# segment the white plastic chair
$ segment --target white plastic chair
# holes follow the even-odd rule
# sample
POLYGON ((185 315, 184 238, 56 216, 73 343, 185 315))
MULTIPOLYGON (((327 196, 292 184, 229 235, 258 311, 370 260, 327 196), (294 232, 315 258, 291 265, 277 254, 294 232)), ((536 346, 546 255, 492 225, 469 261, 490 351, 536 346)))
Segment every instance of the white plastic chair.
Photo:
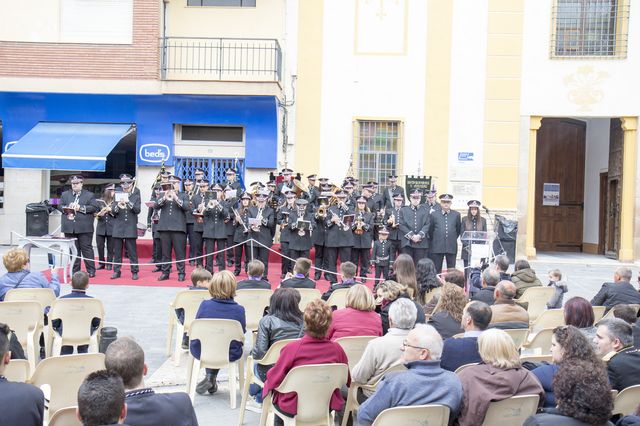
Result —
POLYGON ((35 367, 40 358, 39 343, 39 339, 43 329, 43 311, 41 305, 37 301, 32 300, 28 301, 7 301, 0 303, 0 322, 8 325, 15 333, 18 340, 25 351, 31 370, 35 370, 35 367))
POLYGON ((88 374, 95 371, 105 369, 104 354, 98 353, 92 353, 90 354, 79 354, 51 357, 44 360, 39 363, 30 380, 33 385, 40 387, 47 384, 50 388, 50 399, 48 407, 48 413, 50 417, 59 409, 77 404, 77 393, 81 384, 88 374))
POLYGON ((335 342, 341 346, 347 356, 350 370, 353 369, 360 360, 369 342, 379 336, 350 336, 336 339, 335 342))
POLYGON ((187 382, 187 392, 193 401, 195 397, 195 390, 199 373, 201 368, 219 369, 228 367, 229 373, 230 403, 231 410, 236 408, 237 379, 240 383, 240 389, 243 389, 243 356, 234 362, 229 362, 229 348, 232 341, 244 342, 244 334, 240 323, 234 320, 220 319, 195 319, 191 324, 189 332, 190 339, 200 341, 201 350, 200 359, 196 359, 190 354, 188 363, 187 382))
POLYGON ((265 366, 274 365, 277 361, 283 348, 290 343, 298 339, 284 339, 273 343, 261 359, 255 360, 252 355, 248 356, 245 367, 245 375, 244 386, 242 390, 242 395, 239 419, 239 425, 241 426, 244 422, 244 414, 249 394, 249 388, 251 384, 256 384, 261 387, 264 387, 264 384, 258 376, 254 374, 254 368, 255 364, 265 366))
POLYGON ((541 313, 535 321, 531 324, 530 329, 530 337, 538 332, 543 329, 549 328, 553 328, 564 325, 564 309, 551 309, 545 311, 541 313))
POLYGON ((263 402, 263 408, 260 425, 265 426, 267 416, 272 415, 278 416, 283 421, 285 426, 305 424, 333 426, 335 421, 335 412, 330 410, 330 400, 333 392, 346 384, 348 377, 348 366, 344 364, 313 364, 295 367, 290 370, 282 382, 275 390, 280 393, 296 392, 297 396, 297 414, 292 418, 281 414, 273 408, 271 392, 263 402))
POLYGON ((304 288, 295 288, 300 293, 301 299, 299 305, 300 309, 303 313, 308 303, 313 300, 320 299, 322 295, 320 291, 316 289, 304 288))
POLYGON ((594 318, 594 324, 598 323, 599 321, 603 319, 605 311, 605 306, 593 306, 594 318))
POLYGON ((521 426, 529 416, 534 415, 537 410, 539 399, 539 395, 524 395, 520 396, 515 396, 501 401, 491 402, 488 409, 482 424, 484 426, 493 426, 497 425, 504 426, 521 426))
POLYGON ((549 355, 524 355, 520 356, 520 359, 521 363, 528 362, 539 363, 544 362, 551 363, 552 361, 552 357, 549 353, 549 355))
POLYGON ((82 423, 78 419, 76 415, 77 406, 72 406, 70 407, 66 407, 59 410, 52 416, 49 421, 48 426, 82 426, 82 423))
POLYGON ((619 392, 615 398, 614 402, 613 415, 619 414, 624 415, 628 415, 634 413, 637 407, 640 400, 640 385, 634 385, 626 388, 619 392))
POLYGON ((30 365, 29 361, 21 359, 12 359, 6 367, 3 374, 9 381, 18 382, 26 382, 30 377, 30 365))
POLYGON ((528 356, 533 351, 532 355, 550 355, 551 340, 555 327, 541 330, 522 346, 522 350, 526 350, 528 356))
POLYGON ((458 374, 467 368, 470 367, 471 367, 479 364, 477 363, 470 363, 462 365, 455 370, 455 373, 458 374))
POLYGON ((529 333, 529 329, 506 329, 502 331, 505 331, 511 337, 514 342, 518 351, 527 340, 527 337, 529 333))
POLYGON ((421 405, 415 406, 395 407, 386 409, 379 414, 373 422, 372 426, 388 426, 411 425, 421 425, 425 424, 431 426, 447 426, 449 422, 450 412, 449 407, 443 405, 434 404, 430 405, 421 405))
POLYGON ((244 289, 242 290, 237 290, 234 300, 245 308, 246 322, 246 329, 252 331, 258 329, 258 325, 260 320, 263 316, 265 308, 268 308, 270 304, 270 299, 273 292, 268 289, 244 289))
POLYGON ((10 289, 5 296, 4 301, 35 301, 41 304, 41 312, 44 313, 45 308, 50 306, 56 299, 54 291, 50 288, 17 288, 15 289, 10 289))
POLYGON ((62 346, 73 346, 75 351, 79 345, 89 345, 89 352, 94 353, 98 351, 98 337, 104 323, 104 310, 102 302, 98 299, 94 298, 65 298, 56 300, 52 303, 49 315, 49 345, 47 345, 52 355, 59 355, 61 351, 62 346), (53 327, 54 320, 62 320, 62 336, 55 331, 53 327), (92 321, 95 317, 101 320, 97 329, 92 333, 92 321))
POLYGON ((521 297, 515 300, 517 303, 528 303, 527 311, 528 311, 530 322, 535 321, 541 313, 545 311, 547 307, 546 305, 553 296, 555 292, 555 287, 547 287, 538 286, 526 288, 521 297))
POLYGON ((211 297, 209 291, 205 290, 183 290, 177 293, 174 299, 169 305, 169 317, 167 341, 166 352, 167 356, 171 355, 175 366, 179 366, 181 350, 182 337, 186 330, 188 331, 192 321, 194 320, 197 312, 202 301, 209 299, 211 297), (184 322, 180 323, 175 309, 182 309, 184 312, 184 322), (176 330, 175 347, 172 354, 171 347, 174 330, 176 330))
POLYGON ((337 289, 331 293, 326 303, 331 307, 336 306, 336 309, 342 309, 346 307, 348 288, 344 288, 340 289, 337 289))

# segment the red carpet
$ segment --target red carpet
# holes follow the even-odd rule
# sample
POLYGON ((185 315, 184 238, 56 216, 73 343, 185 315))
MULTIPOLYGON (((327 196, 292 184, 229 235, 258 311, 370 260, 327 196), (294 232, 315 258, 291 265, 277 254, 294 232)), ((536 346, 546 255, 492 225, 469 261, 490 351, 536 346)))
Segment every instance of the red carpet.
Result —
MULTIPOLYGON (((90 280, 91 285, 125 285, 159 287, 187 287, 191 284, 189 278, 191 273, 195 267, 186 264, 186 281, 182 282, 178 282, 178 274, 175 265, 172 265, 172 271, 169 280, 161 281, 156 281, 161 272, 152 272, 156 265, 140 266, 139 279, 135 281, 131 279, 131 273, 130 268, 126 265, 122 267, 121 277, 117 279, 111 279, 113 272, 105 269, 96 271, 96 276, 90 280)), ((281 281, 281 263, 278 254, 271 252, 269 258, 268 279, 274 289, 278 286, 281 281)), ((150 263, 152 251, 152 242, 149 240, 138 240, 138 247, 139 263, 150 263)), ((323 292, 327 290, 329 286, 328 282, 323 278, 317 282, 317 288, 323 292)), ((247 279, 243 269, 241 275, 237 277, 237 280, 247 279)), ((370 274, 370 278, 366 283, 368 287, 373 287, 373 281, 370 274)), ((275 250, 279 250, 279 245, 275 245, 271 248, 275 250)), ((60 282, 62 282, 62 275, 59 271, 60 282)), ((45 275, 49 275, 49 271, 44 271, 45 275)), ((313 249, 310 256, 313 260, 313 249)), ((227 268, 233 272, 233 267, 227 268)), ((309 275, 313 278, 313 272, 309 275)), ((82 267, 84 271, 84 264, 82 267)))

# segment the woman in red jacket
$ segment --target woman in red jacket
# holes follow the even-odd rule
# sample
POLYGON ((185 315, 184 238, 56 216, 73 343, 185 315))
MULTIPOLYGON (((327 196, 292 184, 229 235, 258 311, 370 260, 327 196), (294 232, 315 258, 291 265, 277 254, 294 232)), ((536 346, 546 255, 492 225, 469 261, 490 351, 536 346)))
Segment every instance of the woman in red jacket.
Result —
POLYGON ((327 334, 328 338, 334 341, 339 338, 343 337, 358 336, 382 336, 382 324, 380 315, 375 312, 375 301, 371 292, 364 284, 355 284, 348 290, 346 303, 346 307, 333 312, 331 326, 327 334))
MULTIPOLYGON (((332 320, 332 310, 324 301, 317 299, 308 304, 304 313, 304 323, 305 335, 300 339, 291 343, 284 347, 276 364, 267 374, 267 378, 263 392, 263 397, 267 396, 269 392, 273 392, 272 400, 275 407, 279 412, 292 417, 297 414, 297 396, 295 392, 282 394, 274 390, 280 385, 289 371, 295 367, 303 365, 339 363, 348 364, 347 356, 339 344, 329 340, 326 335, 332 320)), ((345 403, 339 389, 335 389, 330 401, 330 408, 337 411, 341 410, 345 403)), ((347 377, 347 385, 350 385, 350 377, 347 377)))

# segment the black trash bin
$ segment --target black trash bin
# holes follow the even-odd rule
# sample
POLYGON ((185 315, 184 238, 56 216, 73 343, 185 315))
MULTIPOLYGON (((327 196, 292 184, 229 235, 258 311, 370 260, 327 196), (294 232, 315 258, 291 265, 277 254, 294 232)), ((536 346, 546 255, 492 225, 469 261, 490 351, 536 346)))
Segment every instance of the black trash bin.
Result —
POLYGON ((110 344, 117 340, 117 329, 114 327, 103 327, 101 331, 100 339, 99 344, 99 352, 104 354, 110 344))
POLYGON ((496 255, 501 254, 507 255, 511 264, 515 263, 515 253, 518 225, 517 221, 508 219, 500 215, 495 215, 495 227, 496 237, 493 243, 493 250, 496 255))
POLYGON ((33 203, 27 204, 25 211, 26 213, 26 236, 40 237, 49 233, 49 220, 50 206, 42 202, 40 203, 33 203))

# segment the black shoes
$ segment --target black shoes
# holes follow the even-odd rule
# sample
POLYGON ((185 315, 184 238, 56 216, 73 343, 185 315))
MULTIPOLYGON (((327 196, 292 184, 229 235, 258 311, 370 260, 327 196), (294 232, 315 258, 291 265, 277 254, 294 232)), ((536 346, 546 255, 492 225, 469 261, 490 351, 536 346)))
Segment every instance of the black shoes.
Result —
POLYGON ((320 271, 316 271, 314 275, 314 280, 317 281, 321 279, 321 277, 322 273, 320 271))
POLYGON ((119 271, 112 273, 111 279, 117 279, 121 277, 121 275, 120 271, 119 271))
POLYGON ((132 273, 132 280, 137 280, 139 279, 138 274, 139 273, 132 273))
POLYGON ((234 275, 237 276, 239 276, 241 272, 239 269, 235 269, 234 271, 234 275))
POLYGON ((162 270, 160 266, 156 266, 155 269, 152 270, 152 272, 161 272, 162 270))
POLYGON ((190 260, 189 263, 190 266, 195 266, 196 263, 195 260, 190 260))
POLYGON ((95 276, 95 272, 89 272, 88 275, 90 278, 94 278, 95 276))
POLYGON ((98 270, 102 270, 105 269, 105 265, 104 264, 100 264, 96 269, 98 270))
POLYGON ((217 390, 217 384, 216 380, 217 374, 210 374, 208 373, 202 381, 197 384, 196 388, 196 392, 201 395, 206 394, 204 393, 208 392, 213 395, 217 390))
POLYGON ((168 280, 169 278, 169 274, 163 273, 158 277, 158 279, 156 280, 161 281, 168 280))
POLYGON ((109 264, 107 265, 106 266, 106 270, 111 270, 113 269, 113 265, 109 264))
POLYGON ((186 277, 184 273, 179 273, 178 276, 178 280, 179 282, 183 282, 185 281, 186 277))

